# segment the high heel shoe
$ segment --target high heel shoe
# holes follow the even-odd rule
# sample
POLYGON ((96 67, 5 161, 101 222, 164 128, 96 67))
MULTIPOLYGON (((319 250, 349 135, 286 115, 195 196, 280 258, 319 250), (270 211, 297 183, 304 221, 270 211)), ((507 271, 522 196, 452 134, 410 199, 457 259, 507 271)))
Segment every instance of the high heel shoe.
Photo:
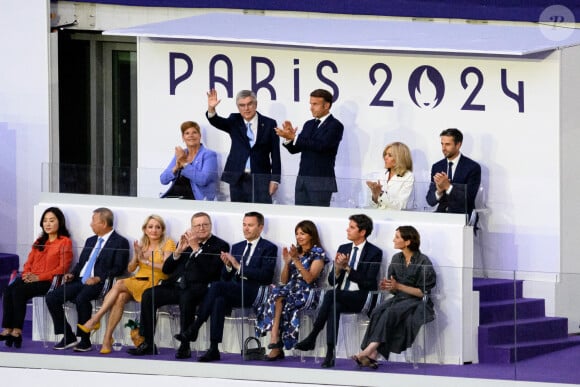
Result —
POLYGON ((22 344, 22 336, 21 334, 17 336, 10 335, 5 339, 7 348, 8 347, 12 347, 13 346, 16 348, 21 348, 22 344))
POLYGON ((98 322, 91 328, 89 328, 82 324, 77 324, 77 327, 82 331, 87 334, 93 332, 91 331, 96 331, 100 329, 100 322, 98 322))
POLYGON ((99 353, 104 355, 109 354, 112 352, 112 348, 114 344, 114 341, 110 347, 108 347, 108 348, 103 345, 100 350, 99 353))
POLYGON ((269 355, 273 352, 272 351, 267 355, 265 356, 264 360, 268 361, 272 361, 281 360, 285 358, 285 354, 283 350, 284 349, 279 349, 279 351, 277 355, 271 356, 269 355))
POLYGON ((272 361, 281 360, 285 358, 285 354, 283 348, 283 342, 281 341, 276 342, 278 343, 272 343, 268 345, 268 349, 275 350, 279 350, 278 354, 271 356, 269 355, 274 351, 272 351, 267 355, 265 356, 264 360, 268 361, 272 361))
POLYGON ((0 341, 5 341, 9 340, 10 335, 11 336, 10 334, 2 335, 0 333, 0 341))

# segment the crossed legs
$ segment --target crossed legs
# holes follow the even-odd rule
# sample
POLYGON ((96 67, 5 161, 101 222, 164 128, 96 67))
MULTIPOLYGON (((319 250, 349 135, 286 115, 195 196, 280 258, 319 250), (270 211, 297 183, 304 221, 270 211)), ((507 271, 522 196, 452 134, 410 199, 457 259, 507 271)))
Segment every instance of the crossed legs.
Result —
POLYGON ((103 343, 101 351, 103 353, 108 353, 112 351, 113 337, 114 330, 121 319, 124 309, 125 304, 133 298, 123 280, 118 280, 107 294, 100 309, 82 326, 89 331, 98 329, 99 323, 102 317, 110 310, 111 312, 108 319, 106 331, 103 339, 103 343))

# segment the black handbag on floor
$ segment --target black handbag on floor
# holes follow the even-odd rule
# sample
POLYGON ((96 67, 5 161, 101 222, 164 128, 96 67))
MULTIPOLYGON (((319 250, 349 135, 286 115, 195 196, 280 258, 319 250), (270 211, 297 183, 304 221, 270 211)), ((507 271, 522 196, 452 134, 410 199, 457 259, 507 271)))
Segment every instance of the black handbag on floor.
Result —
POLYGON ((243 360, 263 360, 265 355, 265 348, 261 346, 261 342, 255 337, 249 337, 244 340, 243 348, 241 352, 243 360), (257 347, 253 348, 249 348, 249 346, 252 341, 254 341, 257 343, 257 347))

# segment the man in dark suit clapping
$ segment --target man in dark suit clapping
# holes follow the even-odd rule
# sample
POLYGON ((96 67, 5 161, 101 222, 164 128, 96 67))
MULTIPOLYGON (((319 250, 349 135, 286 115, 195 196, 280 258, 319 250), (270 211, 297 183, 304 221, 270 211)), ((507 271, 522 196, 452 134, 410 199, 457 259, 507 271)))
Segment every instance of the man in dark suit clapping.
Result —
POLYGON ((128 350, 129 354, 137 356, 156 354, 157 350, 153 342, 155 329, 155 311, 163 305, 178 304, 180 309, 180 327, 181 331, 185 330, 193 321, 196 309, 206 294, 209 283, 219 280, 223 265, 220 257, 222 252, 229 252, 229 244, 220 238, 212 234, 212 224, 210 216, 204 212, 198 212, 191 217, 191 227, 180 238, 175 252, 165 260, 162 271, 170 276, 167 280, 163 280, 161 284, 148 289, 143 294, 141 303, 140 324, 140 334, 145 339, 139 346, 128 350))
POLYGON ((276 121, 257 112, 257 101, 256 94, 249 90, 241 90, 235 98, 239 113, 232 113, 227 119, 219 116, 215 110, 220 101, 216 90, 212 89, 207 93, 208 99, 208 109, 206 115, 210 123, 215 127, 229 134, 231 141, 231 145, 221 180, 229 184, 231 201, 238 202, 272 203, 272 196, 277 191, 280 180, 281 169, 279 140, 274 131, 277 125, 276 121))
POLYGON ((343 244, 339 247, 335 258, 334 267, 329 274, 328 279, 329 284, 334 285, 334 290, 326 292, 311 333, 303 340, 296 344, 295 348, 303 351, 314 350, 317 336, 327 324, 327 351, 325 359, 321 364, 323 368, 334 367, 335 359, 336 335, 339 328, 340 313, 360 313, 365 303, 370 291, 377 290, 378 276, 382 260, 382 251, 367 240, 373 229, 373 220, 365 214, 350 215, 347 231, 347 237, 352 243, 343 244))
POLYGON ((45 300, 53 321, 55 335, 64 334, 62 340, 53 347, 57 350, 62 350, 74 347, 74 351, 83 352, 91 351, 92 347, 89 334, 78 329, 75 335, 65 317, 63 303, 71 300, 76 306, 79 324, 83 324, 92 316, 92 301, 101 295, 106 280, 112 281, 114 277, 124 274, 127 268, 129 256, 129 244, 127 240, 113 230, 114 218, 112 211, 107 208, 98 208, 93 211, 92 221, 90 225, 95 235, 87 239, 78 261, 72 271, 64 276, 64 285, 59 287, 47 294, 45 300), (76 336, 80 337, 81 341, 77 344, 76 336))
POLYGON ((207 352, 198 359, 201 363, 220 360, 220 353, 217 345, 222 342, 225 316, 227 311, 234 307, 251 307, 257 295, 260 286, 272 284, 276 263, 278 249, 276 245, 261 237, 264 226, 264 218, 262 214, 257 212, 249 212, 244 215, 243 226, 244 241, 232 245, 232 253, 221 253, 221 259, 225 265, 222 271, 221 281, 212 283, 204 300, 199 309, 195 322, 185 331, 175 336, 182 343, 176 355, 177 358, 190 358, 190 341, 196 341, 200 328, 211 315, 210 335, 210 347, 207 352))
POLYGON ((310 108, 313 118, 305 123, 300 133, 289 121, 285 121, 282 128, 276 128, 276 134, 285 139, 283 146, 292 154, 301 153, 300 164, 295 189, 295 205, 330 206, 331 197, 333 192, 337 192, 337 186, 334 168, 338 148, 343 135, 344 127, 330 112, 333 101, 333 95, 326 90, 317 89, 310 93, 310 108))
POLYGON ((431 171, 431 183, 426 198, 427 201, 430 206, 437 206, 436 212, 460 213, 471 214, 475 206, 475 200, 481 181, 481 168, 479 164, 461 153, 460 150, 463 140, 463 135, 458 129, 450 128, 442 131, 440 135, 442 151, 445 157, 433 165, 431 171))

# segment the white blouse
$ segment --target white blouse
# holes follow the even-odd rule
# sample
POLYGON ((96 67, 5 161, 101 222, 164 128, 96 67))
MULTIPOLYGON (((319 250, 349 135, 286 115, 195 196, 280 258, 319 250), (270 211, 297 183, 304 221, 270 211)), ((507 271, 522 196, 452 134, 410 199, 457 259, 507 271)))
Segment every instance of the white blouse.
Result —
POLYGON ((407 171, 403 176, 393 175, 391 179, 388 179, 390 172, 385 169, 384 171, 373 173, 370 180, 375 181, 379 181, 383 188, 383 192, 378 199, 378 203, 375 203, 372 199, 372 192, 370 196, 370 200, 372 207, 381 209, 400 210, 405 209, 413 188, 414 182, 414 176, 411 171, 407 171))

